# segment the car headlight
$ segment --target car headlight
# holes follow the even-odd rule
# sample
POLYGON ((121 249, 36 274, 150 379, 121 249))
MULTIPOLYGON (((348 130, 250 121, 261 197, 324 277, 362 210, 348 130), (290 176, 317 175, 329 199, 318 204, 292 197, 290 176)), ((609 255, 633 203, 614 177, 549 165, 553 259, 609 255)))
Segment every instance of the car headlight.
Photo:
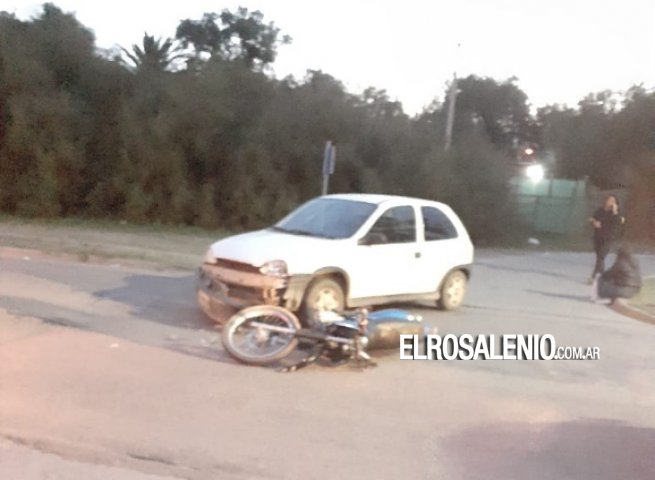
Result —
POLYGON ((265 275, 273 276, 278 277, 284 277, 288 274, 286 261, 281 260, 275 260, 266 263, 260 267, 260 272, 265 275))
POLYGON ((213 253, 211 248, 209 248, 206 253, 203 260, 203 263, 212 264, 216 263, 216 258, 214 254, 213 253))

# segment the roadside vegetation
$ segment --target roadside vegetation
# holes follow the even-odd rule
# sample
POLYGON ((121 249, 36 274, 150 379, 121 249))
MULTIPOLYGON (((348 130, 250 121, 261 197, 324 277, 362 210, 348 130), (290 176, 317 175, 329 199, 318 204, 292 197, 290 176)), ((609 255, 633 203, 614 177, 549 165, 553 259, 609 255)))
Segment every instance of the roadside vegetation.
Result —
POLYGON ((588 178, 599 188, 631 187, 634 194, 631 235, 646 238, 651 232, 654 209, 655 94, 639 85, 623 93, 603 92, 588 95, 574 108, 552 105, 531 113, 529 99, 513 79, 493 79, 473 75, 459 80, 451 149, 445 150, 448 85, 424 112, 411 118, 382 90, 371 87, 359 93, 348 92, 340 81, 323 71, 308 71, 303 78, 275 79, 270 72, 279 48, 292 41, 261 13, 242 9, 205 14, 201 19, 182 19, 168 38, 157 39, 147 34, 136 44, 112 51, 98 51, 92 32, 73 16, 48 3, 35 17, 24 22, 5 12, 0 13, 0 213, 16 217, 50 219, 83 217, 118 222, 198 226, 207 229, 241 230, 269 224, 303 201, 319 194, 322 156, 326 139, 337 145, 337 167, 330 184, 331 192, 378 192, 423 197, 448 202, 460 214, 478 245, 509 244, 522 233, 507 185, 517 159, 528 145, 536 156, 555 156, 554 175, 564 178, 588 178))
POLYGON ((196 269, 209 245, 215 241, 232 233, 215 229, 209 230, 191 226, 178 226, 158 224, 148 225, 134 225, 123 221, 95 220, 74 218, 45 220, 32 220, 14 217, 2 216, 0 220, 0 245, 28 250, 33 249, 46 254, 67 255, 78 261, 106 262, 120 264, 148 265, 154 268, 196 269))

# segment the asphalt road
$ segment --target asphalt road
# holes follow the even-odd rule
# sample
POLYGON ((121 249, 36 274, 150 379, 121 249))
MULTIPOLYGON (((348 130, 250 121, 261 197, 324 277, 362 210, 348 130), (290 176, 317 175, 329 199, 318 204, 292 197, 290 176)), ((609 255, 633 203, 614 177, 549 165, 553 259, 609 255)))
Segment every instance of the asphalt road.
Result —
MULTIPOLYGON (((152 271, 113 265, 98 265, 3 255, 0 264, 0 478, 12 479, 356 479, 361 478, 466 479, 655 479, 655 326, 631 320, 588 300, 589 288, 584 282, 592 265, 592 254, 479 252, 465 308, 448 314, 417 305, 410 306, 443 334, 552 334, 560 345, 600 347, 600 361, 399 361, 397 352, 378 358, 379 368, 363 371, 315 366, 290 374, 235 364, 221 349, 219 331, 195 306, 192 277, 189 273, 152 271)), ((655 274, 655 259, 641 257, 643 273, 655 274)))

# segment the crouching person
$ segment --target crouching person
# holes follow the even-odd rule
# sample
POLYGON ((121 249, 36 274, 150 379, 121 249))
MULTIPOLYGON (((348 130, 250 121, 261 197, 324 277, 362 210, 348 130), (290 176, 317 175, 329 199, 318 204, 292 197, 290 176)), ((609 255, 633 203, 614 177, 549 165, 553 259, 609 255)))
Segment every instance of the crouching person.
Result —
POLYGON ((602 299, 610 299, 613 303, 618 299, 627 299, 631 298, 637 294, 641 288, 642 282, 639 266, 637 261, 631 253, 628 247, 622 246, 618 250, 615 262, 610 269, 601 274, 598 280, 596 296, 602 299))

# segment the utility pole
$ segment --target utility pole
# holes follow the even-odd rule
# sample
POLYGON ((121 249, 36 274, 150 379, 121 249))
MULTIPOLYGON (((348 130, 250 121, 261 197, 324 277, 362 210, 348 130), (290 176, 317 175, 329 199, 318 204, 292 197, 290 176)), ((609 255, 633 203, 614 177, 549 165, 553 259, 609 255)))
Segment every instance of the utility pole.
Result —
POLYGON ((448 96, 448 107, 446 127, 445 138, 445 149, 447 152, 450 148, 452 140, 452 134, 454 119, 456 97, 457 95, 457 78, 456 73, 454 73, 448 96))
MULTIPOLYGON (((448 95, 448 106, 444 148, 447 152, 450 149, 452 141, 452 133, 454 120, 456 96, 458 92, 457 83, 457 74, 455 70, 453 74, 453 80, 450 87, 448 95)), ((458 57, 461 44, 458 42, 456 57, 458 57)))

